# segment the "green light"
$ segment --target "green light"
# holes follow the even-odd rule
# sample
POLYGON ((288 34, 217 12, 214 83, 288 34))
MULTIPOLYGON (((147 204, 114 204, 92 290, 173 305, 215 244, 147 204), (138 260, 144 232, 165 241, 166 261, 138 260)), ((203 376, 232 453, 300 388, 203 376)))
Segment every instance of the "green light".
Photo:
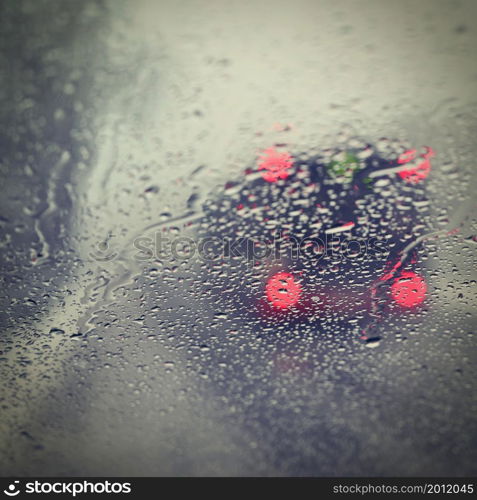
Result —
POLYGON ((346 152, 343 160, 333 160, 327 165, 327 169, 330 174, 334 177, 344 177, 346 181, 350 181, 353 177, 355 172, 360 169, 360 162, 359 158, 355 155, 351 153, 346 152))

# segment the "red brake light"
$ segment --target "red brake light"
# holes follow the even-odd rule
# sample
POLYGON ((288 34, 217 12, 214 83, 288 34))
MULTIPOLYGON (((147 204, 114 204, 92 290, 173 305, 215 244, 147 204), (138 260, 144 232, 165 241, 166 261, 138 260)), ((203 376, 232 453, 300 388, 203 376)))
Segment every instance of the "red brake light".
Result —
POLYGON ((291 156, 288 152, 280 152, 272 147, 265 150, 259 157, 258 170, 264 170, 260 173, 265 181, 270 182, 275 182, 279 179, 286 179, 289 175, 288 169, 292 168, 293 162, 291 156))
POLYGON ((300 300, 302 289, 300 284, 296 282, 296 281, 292 274, 285 272, 280 272, 270 277, 266 286, 266 295, 268 300, 272 306, 283 309, 293 306, 300 300))
MULTIPOLYGON (((427 152, 421 155, 423 161, 416 166, 416 167, 398 172, 398 175, 404 180, 409 183, 413 183, 414 184, 419 182, 427 177, 431 169, 430 158, 434 156, 434 152, 431 147, 427 147, 427 152)), ((416 159, 416 149, 413 150, 409 150, 402 154, 398 159, 398 164, 406 164, 416 159)))
POLYGON ((395 279, 391 287, 391 294, 396 303, 403 307, 413 307, 420 304, 424 301, 427 290, 427 286, 423 278, 416 273, 407 271, 402 273, 400 276, 395 279))

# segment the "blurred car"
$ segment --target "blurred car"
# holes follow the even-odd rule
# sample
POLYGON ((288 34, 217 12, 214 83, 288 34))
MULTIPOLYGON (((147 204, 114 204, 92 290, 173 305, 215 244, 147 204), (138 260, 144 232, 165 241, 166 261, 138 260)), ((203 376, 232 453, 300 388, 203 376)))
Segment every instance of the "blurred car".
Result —
POLYGON ((365 341, 373 334, 367 331, 380 314, 401 314, 418 307, 425 301, 427 284, 418 264, 419 237, 422 232, 422 207, 428 206, 425 187, 434 153, 431 148, 407 149, 399 142, 383 141, 379 148, 356 139, 347 150, 328 150, 313 154, 290 153, 282 143, 266 149, 259 155, 257 167, 245 170, 245 179, 229 183, 205 205, 201 234, 209 240, 209 252, 202 252, 213 277, 227 259, 240 268, 225 280, 219 276, 214 281, 220 302, 231 295, 223 292, 234 288, 233 302, 248 315, 259 315, 264 322, 315 320, 317 325, 330 314, 342 321, 357 315, 362 316, 360 334, 365 341), (254 293, 248 291, 255 275, 259 277, 254 293), (340 278, 354 285, 340 287, 340 278))

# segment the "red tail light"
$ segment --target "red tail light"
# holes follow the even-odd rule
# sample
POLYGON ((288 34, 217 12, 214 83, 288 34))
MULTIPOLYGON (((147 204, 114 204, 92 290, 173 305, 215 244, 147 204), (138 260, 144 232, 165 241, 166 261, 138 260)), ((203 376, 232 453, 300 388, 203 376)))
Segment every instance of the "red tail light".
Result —
POLYGON ((414 272, 406 271, 394 280, 394 282, 391 287, 391 294, 396 303, 403 307, 409 308, 421 304, 425 298, 427 290, 427 286, 423 278, 414 272))
MULTIPOLYGON (((430 158, 434 156, 434 152, 431 147, 426 147, 427 152, 421 155, 422 160, 416 167, 398 172, 398 175, 408 183, 417 183, 426 178, 431 170, 430 158)), ((402 154, 398 159, 398 164, 405 164, 415 160, 416 156, 416 149, 412 150, 409 150, 402 154)))
POLYGON ((268 281, 266 287, 266 296, 271 305, 277 308, 284 309, 294 306, 300 299, 302 291, 301 286, 295 279, 292 274, 285 272, 279 272, 271 277, 268 281))
POLYGON ((260 155, 258 165, 258 170, 262 170, 261 174, 264 180, 268 182, 275 182, 279 179, 286 179, 289 175, 288 169, 292 167, 293 163, 291 155, 287 152, 279 152, 273 147, 267 149, 260 155))

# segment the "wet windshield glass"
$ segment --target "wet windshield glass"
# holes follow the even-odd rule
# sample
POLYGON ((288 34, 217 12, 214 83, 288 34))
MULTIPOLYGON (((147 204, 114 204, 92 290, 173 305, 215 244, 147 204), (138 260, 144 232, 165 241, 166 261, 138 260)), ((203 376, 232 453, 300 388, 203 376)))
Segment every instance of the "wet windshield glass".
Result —
POLYGON ((474 1, 340 1, 176 2, 48 1, 4 1, 1 6, 0 170, 2 195, 0 200, 1 310, 0 469, 7 475, 476 475, 476 241, 475 172, 477 5, 474 1))

